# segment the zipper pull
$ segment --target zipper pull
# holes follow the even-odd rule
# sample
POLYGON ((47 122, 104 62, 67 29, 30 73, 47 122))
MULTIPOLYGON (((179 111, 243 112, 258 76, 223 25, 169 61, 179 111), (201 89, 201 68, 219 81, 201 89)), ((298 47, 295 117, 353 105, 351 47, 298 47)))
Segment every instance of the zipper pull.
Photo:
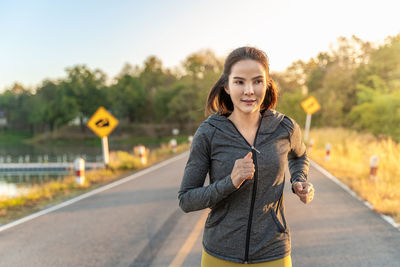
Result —
POLYGON ((262 152, 258 151, 253 145, 250 147, 260 154, 262 152))

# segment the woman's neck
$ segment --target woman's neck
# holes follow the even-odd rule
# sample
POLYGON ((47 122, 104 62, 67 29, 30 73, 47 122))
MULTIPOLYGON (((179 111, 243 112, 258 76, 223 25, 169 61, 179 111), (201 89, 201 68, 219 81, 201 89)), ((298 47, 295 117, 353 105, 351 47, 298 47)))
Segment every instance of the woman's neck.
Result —
POLYGON ((261 117, 261 113, 259 111, 248 114, 240 113, 235 113, 235 111, 234 111, 227 117, 233 122, 234 122, 237 127, 242 128, 258 128, 260 121, 261 117))

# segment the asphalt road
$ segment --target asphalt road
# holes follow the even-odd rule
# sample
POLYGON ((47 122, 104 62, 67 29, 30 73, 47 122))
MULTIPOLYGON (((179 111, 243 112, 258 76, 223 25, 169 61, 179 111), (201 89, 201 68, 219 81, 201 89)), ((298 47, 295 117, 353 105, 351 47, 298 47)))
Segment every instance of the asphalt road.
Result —
MULTIPOLYGON (((176 158, 126 178, 125 182, 120 182, 113 187, 41 216, 4 230, 0 230, 0 266, 171 266, 200 266, 201 254, 202 222, 205 211, 184 214, 178 207, 177 194, 188 154, 184 153, 176 158)), ((293 266, 400 266, 400 232, 385 221, 378 215, 326 177, 315 168, 310 169, 310 179, 317 191, 313 203, 304 206, 287 188, 285 194, 287 217, 291 228, 292 238, 292 254, 293 266)))

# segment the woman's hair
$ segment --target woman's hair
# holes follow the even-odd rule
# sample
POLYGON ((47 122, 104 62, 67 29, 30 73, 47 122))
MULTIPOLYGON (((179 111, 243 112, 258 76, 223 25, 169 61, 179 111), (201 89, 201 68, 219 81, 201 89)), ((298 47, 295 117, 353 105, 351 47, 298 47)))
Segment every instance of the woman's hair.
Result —
POLYGON ((261 110, 267 110, 275 107, 277 100, 277 87, 273 80, 270 78, 269 71, 269 61, 267 55, 262 50, 252 47, 246 47, 248 46, 238 48, 232 51, 225 60, 223 72, 218 80, 211 89, 208 95, 205 110, 205 116, 220 111, 222 114, 231 113, 234 108, 230 96, 226 92, 224 88, 228 86, 229 76, 233 65, 239 61, 249 59, 259 62, 265 69, 267 81, 267 88, 264 100, 261 106, 261 110))

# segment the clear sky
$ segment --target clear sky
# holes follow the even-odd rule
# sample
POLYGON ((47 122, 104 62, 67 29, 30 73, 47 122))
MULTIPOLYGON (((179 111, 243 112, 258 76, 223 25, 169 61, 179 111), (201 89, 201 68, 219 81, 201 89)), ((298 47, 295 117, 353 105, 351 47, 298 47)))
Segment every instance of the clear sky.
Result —
POLYGON ((157 55, 166 67, 178 66, 188 55, 201 49, 208 48, 214 50, 218 56, 225 56, 234 48, 245 45, 252 45, 262 49, 269 55, 271 70, 281 71, 297 59, 307 60, 322 51, 328 51, 330 43, 335 43, 337 37, 341 36, 350 37, 353 33, 362 39, 375 42, 382 41, 389 35, 396 35, 400 33, 400 0, 338 0, 334 1, 314 0, 185 0, 110 1, 96 0, 68 0, 63 1, 45 0, 0 0, 0 91, 17 81, 26 86, 38 86, 45 78, 56 79, 65 76, 65 68, 78 64, 86 64, 92 69, 99 68, 112 78, 120 71, 126 62, 132 65, 140 64, 150 55, 157 55))

